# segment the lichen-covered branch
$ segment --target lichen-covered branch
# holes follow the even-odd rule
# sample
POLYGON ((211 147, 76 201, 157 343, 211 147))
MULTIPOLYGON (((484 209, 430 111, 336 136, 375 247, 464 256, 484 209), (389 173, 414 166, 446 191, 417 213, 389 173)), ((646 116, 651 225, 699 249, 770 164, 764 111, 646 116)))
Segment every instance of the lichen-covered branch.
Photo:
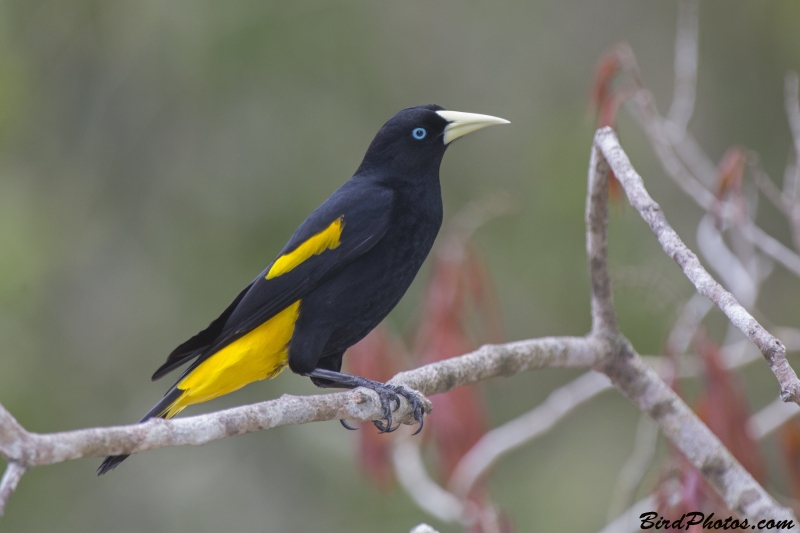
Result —
POLYGON ((608 189, 609 168, 606 159, 600 154, 597 146, 593 144, 591 151, 588 178, 588 189, 586 211, 586 219, 587 251, 591 289, 592 334, 616 334, 618 327, 607 261, 608 189))
MULTIPOLYGON (((0 407, 0 427, 14 429, 0 433, 0 455, 28 467, 50 464, 83 457, 134 453, 171 446, 198 445, 226 437, 287 425, 330 420, 349 419, 362 421, 375 420, 381 417, 380 402, 375 394, 365 388, 352 391, 304 397, 285 395, 277 399, 197 416, 167 420, 155 419, 142 424, 81 430, 48 434, 38 434, 25 431, 8 412, 0 407)), ((538 339, 498 345, 487 345, 472 353, 398 374, 390 383, 406 385, 426 395, 444 392, 460 386, 499 376, 509 376, 525 370, 547 367, 590 367, 595 361, 599 343, 583 338, 566 337, 538 339)), ((398 412, 399 419, 408 415, 408 406, 404 403, 398 412)))
MULTIPOLYGON (((382 413, 378 396, 365 388, 352 391, 304 397, 285 395, 277 399, 197 416, 169 420, 155 419, 142 424, 80 430, 48 434, 29 433, 0 404, 0 455, 12 464, 23 468, 16 476, 16 481, 25 469, 85 457, 136 453, 169 446, 199 445, 223 438, 285 425, 331 420, 348 419, 363 421, 379 419, 382 413)), ((474 352, 398 374, 390 382, 407 386, 427 395, 445 392, 456 387, 495 377, 512 375, 527 370, 546 367, 569 367, 586 368, 595 365, 603 344, 587 338, 564 337, 535 339, 499 345, 487 345, 474 352)), ((412 424, 407 405, 404 400, 395 418, 412 424)), ((0 506, 5 502, 1 493, 0 506)))

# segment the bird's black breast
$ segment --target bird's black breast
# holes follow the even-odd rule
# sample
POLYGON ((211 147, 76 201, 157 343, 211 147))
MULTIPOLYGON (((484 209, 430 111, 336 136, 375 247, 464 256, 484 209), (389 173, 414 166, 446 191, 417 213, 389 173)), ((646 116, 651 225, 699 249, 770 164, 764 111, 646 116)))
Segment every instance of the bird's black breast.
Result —
MULTIPOLYGON (((300 316, 296 325, 295 336, 318 336, 327 338, 316 357, 342 352, 360 340, 384 319, 396 305, 409 287, 431 249, 442 222, 442 203, 438 179, 433 179, 422 185, 418 182, 412 187, 396 187, 389 226, 384 236, 373 248, 344 267, 339 273, 315 288, 301 303, 300 316)), ((290 349, 290 359, 297 356, 290 349)), ((303 354, 304 359, 312 354, 303 354)))

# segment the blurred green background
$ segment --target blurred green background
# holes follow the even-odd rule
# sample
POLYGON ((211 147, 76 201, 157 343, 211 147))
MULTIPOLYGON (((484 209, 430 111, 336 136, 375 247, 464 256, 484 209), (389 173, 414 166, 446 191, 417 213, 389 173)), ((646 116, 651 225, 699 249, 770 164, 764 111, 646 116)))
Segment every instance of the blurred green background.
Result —
MULTIPOLYGON (((596 61, 605 47, 628 40, 663 112, 671 100, 676 3, 666 0, 508 1, 171 1, 2 1, 0 8, 0 401, 30 430, 45 432, 133 422, 148 410, 169 384, 148 379, 172 348, 209 322, 274 256, 304 217, 352 174, 379 125, 403 107, 425 103, 508 118, 512 124, 471 135, 448 150, 441 173, 446 219, 468 202, 506 190, 520 200, 517 212, 487 224, 476 236, 497 287, 509 339, 586 333, 589 325, 583 215, 592 120, 586 114, 587 94, 596 61)), ((360 473, 354 436, 334 422, 272 430, 192 448, 158 450, 132 458, 110 476, 95 478, 96 458, 32 470, 23 479, 0 524, 2 532, 405 531, 426 520, 446 532, 459 530, 426 517, 401 490, 375 491, 360 473)), ((783 77, 787 69, 800 69, 800 2, 794 1, 703 0, 700 9, 700 70, 697 109, 691 127, 713 158, 735 143, 757 150, 771 175, 781 177, 791 142, 783 110, 783 77)), ((512 516, 518 531, 592 531, 603 526, 612 484, 631 449, 638 412, 617 394, 610 393, 582 409, 551 433, 503 461, 492 478, 492 498, 512 516)), ((675 318, 675 305, 692 295, 690 287, 630 206, 612 209, 611 262, 615 270, 634 265, 658 276, 660 289, 620 287, 615 294, 623 329, 641 353, 658 353, 675 318)), ((623 145, 676 229, 691 246, 700 213, 664 175, 639 129, 623 115, 619 128, 623 145)), ((550 369, 484 384, 494 425, 525 412, 577 373, 550 369)), ((771 323, 798 327, 797 281, 778 268, 758 304, 771 323)), ((187 414, 276 397, 284 392, 315 393, 309 381, 286 373, 273 382, 258 383, 187 414)), ((753 407, 772 401, 778 389, 764 364, 746 371, 753 407)), ((415 318, 426 271, 387 321, 401 333, 415 318)), ((789 243, 782 220, 767 215, 762 223, 775 235, 789 243)))

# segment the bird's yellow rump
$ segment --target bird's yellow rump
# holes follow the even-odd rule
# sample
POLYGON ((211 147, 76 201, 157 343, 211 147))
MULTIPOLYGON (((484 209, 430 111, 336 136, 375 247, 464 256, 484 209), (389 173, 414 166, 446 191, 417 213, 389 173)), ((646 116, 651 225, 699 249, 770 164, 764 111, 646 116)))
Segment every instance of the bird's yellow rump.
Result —
POLYGON ((252 382, 274 377, 286 367, 288 360, 288 348, 299 313, 300 299, 247 334, 223 348, 204 361, 177 384, 177 388, 184 391, 178 399, 170 405, 162 415, 170 419, 189 405, 200 403, 234 391, 252 382))
POLYGON ((266 275, 267 280, 277 277, 290 271, 314 255, 318 255, 327 250, 337 248, 340 244, 340 239, 344 226, 344 214, 331 223, 328 227, 311 237, 305 241, 292 251, 279 257, 274 263, 266 275))

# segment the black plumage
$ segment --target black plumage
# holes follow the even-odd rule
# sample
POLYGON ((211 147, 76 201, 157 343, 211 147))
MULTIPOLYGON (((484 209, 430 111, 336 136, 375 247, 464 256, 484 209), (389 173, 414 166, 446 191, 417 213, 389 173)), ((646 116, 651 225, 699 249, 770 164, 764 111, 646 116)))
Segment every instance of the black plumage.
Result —
MULTIPOLYGON (((348 348, 363 338, 389 314, 409 287, 431 249, 442 222, 442 202, 438 169, 450 141, 480 127, 506 122, 493 117, 446 111, 435 105, 424 105, 401 110, 378 131, 356 173, 324 202, 299 227, 277 258, 236 297, 223 313, 205 329, 175 349, 153 376, 154 380, 193 360, 180 379, 141 421, 157 416, 170 417, 186 405, 202 401, 187 398, 187 379, 212 357, 230 357, 237 340, 253 344, 245 337, 296 302, 300 302, 290 326, 288 348, 275 355, 294 372, 311 378, 317 386, 351 388, 362 385, 377 391, 384 406, 384 421, 375 423, 382 431, 392 431, 391 411, 398 394, 410 400, 421 427, 423 413, 416 394, 406 389, 340 373, 343 355, 348 348)), ((97 471, 101 474, 117 466, 126 456, 113 456, 106 459, 97 471)), ((279 373, 282 366, 269 375, 242 375, 238 386, 279 373)), ((224 361, 208 362, 218 368, 224 361)), ((232 391, 230 384, 220 394, 232 391)))

